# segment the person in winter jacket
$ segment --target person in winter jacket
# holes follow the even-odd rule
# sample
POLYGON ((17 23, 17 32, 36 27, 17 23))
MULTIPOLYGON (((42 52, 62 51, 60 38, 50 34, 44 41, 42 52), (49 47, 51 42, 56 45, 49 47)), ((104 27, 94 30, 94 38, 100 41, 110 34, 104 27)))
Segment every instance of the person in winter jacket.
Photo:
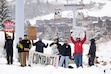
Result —
POLYGON ((58 54, 56 55, 60 54, 61 44, 59 43, 59 39, 58 38, 54 40, 55 41, 51 43, 50 46, 52 49, 52 54, 58 54))
POLYGON ((42 38, 39 38, 39 41, 38 41, 34 43, 32 39, 32 42, 33 46, 36 46, 36 50, 35 51, 43 53, 44 51, 43 50, 44 46, 46 49, 48 46, 48 42, 46 46, 42 41, 42 38))
POLYGON ((13 47, 14 35, 14 31, 13 34, 12 39, 11 36, 8 35, 8 37, 6 33, 5 34, 5 46, 7 58, 7 64, 13 64, 13 47))
POLYGON ((27 65, 26 62, 27 61, 28 61, 29 54, 29 50, 30 50, 32 46, 30 40, 29 40, 27 35, 24 35, 24 38, 21 42, 21 43, 23 47, 23 57, 22 55, 23 63, 22 65, 23 67, 27 65))
POLYGON ((88 62, 89 67, 90 66, 94 65, 94 60, 96 56, 96 46, 95 39, 91 39, 90 42, 91 40, 90 50, 89 48, 88 59, 89 57, 88 62))
POLYGON ((69 59, 71 59, 71 47, 68 43, 68 40, 66 39, 65 38, 64 43, 61 47, 61 51, 60 49, 61 55, 59 63, 59 66, 62 66, 65 60, 65 68, 68 68, 69 59))
MULTIPOLYGON (((11 36, 8 34, 4 35, 6 36, 5 39, 8 38, 8 36, 11 36)), ((5 40, 4 49, 6 49, 6 40, 5 40)))
POLYGON ((74 53, 73 54, 74 58, 77 68, 81 66, 82 67, 83 67, 82 63, 82 59, 83 47, 82 46, 83 44, 86 40, 86 33, 85 31, 85 35, 82 41, 80 38, 76 38, 76 39, 75 41, 71 35, 70 38, 72 42, 74 45, 74 53))
POLYGON ((20 36, 19 41, 16 46, 16 47, 18 50, 18 56, 19 58, 18 59, 22 67, 23 63, 22 64, 23 60, 22 58, 23 52, 23 47, 22 42, 22 38, 20 36))
MULTIPOLYGON (((44 49, 42 48, 47 48, 48 46, 48 42, 46 46, 42 41, 42 38, 39 38, 39 41, 38 41, 34 43, 32 39, 32 42, 33 46, 36 46, 36 50, 35 51, 37 52, 44 53, 44 49)), ((36 61, 34 62, 39 63, 37 62, 41 63, 42 62, 40 54, 39 56, 36 56, 36 61), (38 61, 38 59, 39 59, 39 60, 38 61)))

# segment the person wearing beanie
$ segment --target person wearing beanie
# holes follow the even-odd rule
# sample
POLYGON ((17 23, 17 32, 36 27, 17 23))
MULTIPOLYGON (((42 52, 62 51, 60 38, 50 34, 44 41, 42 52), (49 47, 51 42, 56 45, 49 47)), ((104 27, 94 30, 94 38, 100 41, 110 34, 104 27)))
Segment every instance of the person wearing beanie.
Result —
POLYGON ((31 49, 32 45, 30 41, 31 40, 29 40, 27 35, 24 35, 24 38, 21 42, 21 43, 23 47, 23 54, 22 58, 23 62, 22 63, 22 67, 26 66, 27 65, 26 62, 28 61, 29 55, 29 50, 31 49))

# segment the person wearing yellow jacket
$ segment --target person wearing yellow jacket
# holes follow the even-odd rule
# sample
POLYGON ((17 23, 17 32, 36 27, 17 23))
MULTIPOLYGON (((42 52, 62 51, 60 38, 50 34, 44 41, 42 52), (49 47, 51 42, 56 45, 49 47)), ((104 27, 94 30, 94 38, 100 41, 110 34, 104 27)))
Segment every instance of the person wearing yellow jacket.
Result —
POLYGON ((23 58, 22 60, 23 52, 23 45, 21 44, 22 40, 21 36, 19 39, 19 41, 16 46, 16 47, 18 50, 18 59, 21 65, 22 66, 23 66, 23 62, 22 64, 23 58))

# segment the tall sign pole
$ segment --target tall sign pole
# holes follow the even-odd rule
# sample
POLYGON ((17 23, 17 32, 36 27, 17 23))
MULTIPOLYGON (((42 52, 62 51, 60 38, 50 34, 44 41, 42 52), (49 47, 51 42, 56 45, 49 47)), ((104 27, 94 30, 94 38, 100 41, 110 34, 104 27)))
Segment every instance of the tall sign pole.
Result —
POLYGON ((23 37, 24 33, 24 0, 16 0, 16 13, 14 14, 16 14, 15 27, 15 31, 16 41, 18 42, 19 37, 23 37))
MULTIPOLYGON (((16 0, 16 5, 15 3, 16 7, 15 11, 16 9, 15 17, 16 15, 15 20, 15 43, 14 44, 17 44, 19 37, 23 37, 24 35, 24 0, 16 0)), ((17 57, 17 52, 16 47, 15 47, 14 54, 15 57, 17 57)), ((15 46, 16 46, 17 45, 13 45, 15 46)))

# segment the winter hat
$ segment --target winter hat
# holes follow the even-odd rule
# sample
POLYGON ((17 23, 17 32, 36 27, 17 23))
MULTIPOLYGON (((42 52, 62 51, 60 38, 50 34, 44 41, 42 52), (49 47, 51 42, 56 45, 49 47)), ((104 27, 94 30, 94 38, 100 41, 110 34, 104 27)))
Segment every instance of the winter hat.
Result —
POLYGON ((26 34, 23 36, 28 36, 26 34))
POLYGON ((95 42, 95 39, 92 39, 89 41, 94 42, 95 42))

